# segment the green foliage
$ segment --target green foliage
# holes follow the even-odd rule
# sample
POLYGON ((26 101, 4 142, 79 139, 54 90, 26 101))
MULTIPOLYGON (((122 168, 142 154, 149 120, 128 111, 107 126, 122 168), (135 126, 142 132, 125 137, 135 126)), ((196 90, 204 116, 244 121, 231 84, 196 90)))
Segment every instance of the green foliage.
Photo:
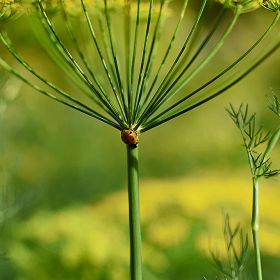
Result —
MULTIPOLYGON (((263 133, 264 122, 258 128, 256 125, 256 113, 248 117, 248 104, 243 111, 243 105, 242 103, 237 111, 234 108, 232 104, 230 104, 231 109, 226 109, 229 114, 231 118, 239 129, 241 133, 248 157, 250 165, 252 175, 258 177, 263 177, 268 178, 273 177, 278 175, 280 170, 278 169, 270 169, 272 162, 268 159, 266 157, 271 149, 272 144, 272 142, 268 139, 275 139, 275 137, 270 137, 270 132, 263 133), (271 148, 267 149, 265 153, 257 152, 256 153, 255 148, 266 142, 268 142, 267 147, 271 147, 271 148)), ((273 141, 273 145, 277 142, 273 141)))
POLYGON ((249 247, 248 234, 244 235, 239 222, 232 230, 230 223, 229 213, 224 216, 224 225, 223 230, 226 247, 226 252, 228 263, 228 265, 226 265, 222 257, 218 248, 217 247, 214 251, 211 247, 210 252, 213 263, 217 269, 221 271, 225 275, 225 279, 241 279, 238 278, 243 270, 249 255, 249 247), (235 240, 238 238, 240 240, 235 240))
POLYGON ((271 88, 272 96, 272 100, 270 99, 268 95, 266 95, 267 99, 269 102, 268 108, 278 116, 280 117, 280 101, 277 97, 272 89, 271 88))
MULTIPOLYGON (((266 178, 271 178, 279 175, 280 169, 271 169, 272 162, 267 157, 277 142, 280 134, 280 126, 270 137, 269 132, 263 135, 263 129, 264 123, 257 128, 255 119, 256 113, 248 117, 248 104, 243 111, 243 104, 241 104, 237 112, 231 104, 230 105, 231 109, 226 109, 232 119, 240 131, 242 136, 244 145, 246 149, 247 154, 252 176, 253 191, 252 214, 251 226, 253 238, 254 250, 256 263, 257 279, 262 280, 262 270, 259 237, 259 179, 263 177, 266 178), (264 143, 268 142, 264 153, 259 153, 255 151, 255 148, 264 143)), ((278 115, 278 100, 273 93, 274 103, 268 99, 270 104, 269 107, 272 111, 278 115)))
MULTIPOLYGON (((20 64, 46 85, 46 89, 27 78, 1 58, 0 63, 4 68, 41 93, 55 100, 105 123, 119 130, 130 128, 138 133, 142 133, 179 116, 209 101, 227 90, 243 78, 279 47, 279 33, 270 40, 265 47, 247 63, 238 69, 235 68, 264 40, 276 24, 280 15, 276 14, 275 18, 269 26, 250 48, 221 71, 196 86, 194 90, 189 90, 188 85, 213 59, 220 51, 236 24, 240 13, 254 10, 260 6, 256 1, 219 1, 224 5, 217 16, 217 6, 211 1, 202 1, 193 19, 187 23, 190 31, 186 33, 183 25, 189 4, 188 0, 178 2, 173 6, 181 12, 171 14, 173 2, 167 1, 155 1, 151 0, 146 3, 139 1, 87 1, 46 1, 38 0, 31 2, 32 15, 25 13, 26 17, 30 19, 32 28, 48 55, 62 71, 90 100, 88 104, 83 99, 63 90, 38 73, 25 59, 17 49, 6 31, 8 24, 0 24, 0 39, 4 45, 20 64), (69 44, 63 40, 54 18, 61 15, 61 25, 65 26, 69 44), (228 22, 226 9, 233 9, 228 22), (166 40, 163 35, 167 30, 171 35, 166 40), (171 15, 174 24, 170 25, 167 23, 171 15), (124 29, 120 32, 120 22, 124 22, 124 29), (219 28, 225 23, 227 27, 223 31, 219 28), (226 75, 230 75, 225 81, 220 78, 226 75), (176 48, 177 42, 180 42, 181 48, 176 48), (209 24, 209 18, 213 19, 213 24, 209 24), (41 29, 36 28, 39 24, 41 29)), ((14 2, 10 1, 8 7, 12 10, 14 2)))

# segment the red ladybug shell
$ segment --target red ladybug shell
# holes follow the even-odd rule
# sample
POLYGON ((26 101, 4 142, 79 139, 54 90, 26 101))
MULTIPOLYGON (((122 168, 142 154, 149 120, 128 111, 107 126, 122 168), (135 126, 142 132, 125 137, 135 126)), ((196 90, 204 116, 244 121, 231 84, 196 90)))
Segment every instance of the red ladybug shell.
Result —
POLYGON ((138 144, 138 138, 137 134, 134 131, 126 129, 121 132, 121 137, 122 141, 130 147, 132 148, 136 148, 138 144))

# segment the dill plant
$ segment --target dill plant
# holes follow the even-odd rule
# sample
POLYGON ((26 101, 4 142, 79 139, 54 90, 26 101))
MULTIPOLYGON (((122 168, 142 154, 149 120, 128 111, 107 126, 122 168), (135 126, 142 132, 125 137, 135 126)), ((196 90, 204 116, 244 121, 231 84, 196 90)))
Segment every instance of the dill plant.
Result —
MULTIPOLYGON (((225 280, 228 279, 236 280, 239 279, 244 279, 242 273, 249 255, 249 239, 248 234, 244 235, 240 223, 240 221, 233 229, 230 223, 230 218, 227 212, 224 217, 223 233, 224 237, 227 258, 228 264, 225 263, 217 246, 216 245, 216 249, 210 248, 210 255, 212 259, 213 264, 217 269, 223 273, 225 280)), ((205 280, 208 279, 204 277, 205 280)))
MULTIPOLYGON (((263 132, 264 122, 257 128, 256 121, 256 113, 250 116, 248 112, 248 104, 244 109, 242 103, 238 109, 239 110, 234 109, 233 105, 230 105, 231 108, 227 110, 230 116, 240 131, 243 140, 243 144, 246 150, 252 178, 253 192, 251 228, 253 239, 254 250, 257 272, 257 280, 263 280, 259 239, 259 182, 261 178, 272 178, 280 174, 280 169, 272 169, 272 163, 269 157, 268 157, 280 137, 280 125, 271 136, 269 132, 265 133, 263 132), (266 147, 264 152, 256 152, 257 147, 266 142, 266 147)), ((270 110, 280 117, 280 104, 279 100, 272 90, 272 100, 267 96, 270 110)))
MULTIPOLYGON (((161 0, 137 1, 125 0, 120 1, 108 0, 101 1, 79 0, 1 0, 0 5, 0 40, 13 57, 27 70, 35 76, 41 83, 36 83, 7 63, 1 55, 0 62, 1 66, 39 92, 71 108, 79 111, 120 131, 129 130, 136 134, 137 138, 142 134, 195 108, 218 96, 234 85, 254 69, 280 46, 279 32, 267 41, 265 47, 257 48, 275 26, 278 21, 280 8, 279 1, 229 0, 212 1, 200 0, 196 16, 188 26, 188 32, 182 32, 187 28, 183 25, 191 1, 173 1, 161 0), (241 14, 253 11, 261 6, 276 13, 275 17, 259 39, 234 61, 205 83, 196 84, 196 90, 189 90, 188 86, 194 77, 199 75, 204 66, 212 63, 233 29, 241 14), (79 92, 88 97, 88 101, 74 96, 73 92, 63 90, 44 77, 20 54, 9 35, 9 25, 12 20, 16 20, 20 16, 24 16, 31 22, 30 27, 48 55, 68 78, 79 88, 79 92), (173 15, 175 24, 170 38, 167 43, 163 39, 164 31, 170 27, 166 24, 173 3, 180 7, 180 12, 177 16, 173 15), (55 23, 57 17, 60 17, 68 33, 71 45, 65 45, 55 23), (120 32, 115 11, 122 17, 123 32, 120 32), (238 69, 239 63, 246 57, 250 59, 238 69), (177 41, 181 42, 181 48, 177 48, 177 41), (256 48, 257 54, 251 55, 256 48)), ((138 147, 129 144, 126 148, 127 153, 128 173, 129 218, 131 246, 131 279, 142 280, 140 208, 139 201, 138 147)))
MULTIPOLYGON (((259 182, 261 178, 267 179, 277 177, 280 173, 280 169, 272 169, 272 162, 268 156, 275 146, 279 139, 280 135, 280 125, 271 135, 270 131, 264 133, 264 121, 257 127, 256 120, 256 113, 250 115, 248 103, 246 106, 242 103, 237 110, 230 103, 230 108, 225 108, 229 115, 239 130, 243 141, 243 145, 246 151, 252 178, 252 206, 251 229, 252 233, 257 276, 257 280, 263 280, 259 239, 259 230, 260 226, 259 217, 259 182), (267 144, 263 152, 256 151, 262 144, 267 144)), ((225 279, 230 279, 234 280, 241 279, 246 279, 242 273, 249 254, 249 239, 248 234, 243 235, 239 222, 233 230, 230 224, 229 213, 224 216, 224 229, 223 229, 226 246, 227 259, 229 264, 227 267, 218 248, 214 249, 210 248, 210 255, 214 266, 224 274, 225 279), (239 247, 235 241, 239 235, 239 247)), ((268 108, 280 118, 280 101, 271 88, 272 98, 266 95, 268 102, 268 108)))

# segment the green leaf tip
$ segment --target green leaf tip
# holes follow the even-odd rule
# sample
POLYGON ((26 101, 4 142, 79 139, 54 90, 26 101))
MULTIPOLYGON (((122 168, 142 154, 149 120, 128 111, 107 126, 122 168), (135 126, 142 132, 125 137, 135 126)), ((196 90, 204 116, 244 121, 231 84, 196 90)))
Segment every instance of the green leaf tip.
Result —
POLYGON ((276 130, 271 136, 268 141, 266 149, 263 155, 264 158, 268 158, 267 157, 278 141, 280 136, 280 125, 276 130))
POLYGON ((278 116, 280 117, 280 101, 277 97, 272 89, 271 88, 272 96, 273 100, 272 101, 266 93, 265 95, 269 103, 268 108, 278 116))

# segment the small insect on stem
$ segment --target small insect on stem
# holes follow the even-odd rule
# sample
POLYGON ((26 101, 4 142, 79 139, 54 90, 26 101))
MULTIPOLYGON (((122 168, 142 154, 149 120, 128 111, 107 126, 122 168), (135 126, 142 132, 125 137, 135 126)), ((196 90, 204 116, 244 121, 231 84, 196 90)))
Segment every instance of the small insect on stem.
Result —
POLYGON ((133 149, 137 147, 138 145, 138 137, 136 133, 136 132, 133 131, 128 129, 126 129, 121 132, 121 137, 122 141, 126 144, 131 148, 133 149))

